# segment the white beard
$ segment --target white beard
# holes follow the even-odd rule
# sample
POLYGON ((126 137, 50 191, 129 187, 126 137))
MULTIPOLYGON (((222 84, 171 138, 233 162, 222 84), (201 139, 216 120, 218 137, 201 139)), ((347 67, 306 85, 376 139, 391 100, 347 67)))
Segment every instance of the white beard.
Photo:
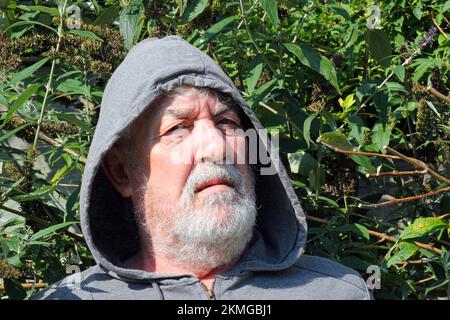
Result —
POLYGON ((255 201, 255 192, 253 176, 252 175, 250 185, 233 165, 205 163, 196 165, 188 179, 180 199, 177 204, 169 204, 163 199, 151 199, 152 189, 147 182, 143 188, 144 200, 138 209, 140 224, 152 243, 153 254, 163 256, 177 266, 187 268, 195 274, 201 274, 221 266, 229 265, 238 259, 251 239, 253 228, 256 222, 257 211, 255 201), (193 202, 196 188, 200 183, 213 178, 222 178, 232 182, 233 187, 230 191, 214 193, 208 196, 203 202, 201 207, 195 209, 193 202))

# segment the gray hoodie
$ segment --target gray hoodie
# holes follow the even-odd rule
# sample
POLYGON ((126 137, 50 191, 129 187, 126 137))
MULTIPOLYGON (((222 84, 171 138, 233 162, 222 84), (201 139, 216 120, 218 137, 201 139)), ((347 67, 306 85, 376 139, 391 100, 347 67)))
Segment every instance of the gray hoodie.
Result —
POLYGON ((111 185, 100 164, 103 156, 119 137, 122 131, 133 122, 160 93, 182 85, 214 88, 231 96, 242 109, 255 130, 263 128, 230 79, 211 58, 179 37, 173 36, 159 39, 146 39, 133 48, 111 77, 104 92, 99 119, 93 139, 83 177, 80 197, 81 225, 87 243, 98 265, 70 276, 37 294, 35 299, 184 299, 370 299, 370 295, 364 282, 357 272, 325 258, 302 255, 307 233, 305 215, 282 164, 277 165, 276 174, 256 176, 256 189, 258 216, 252 240, 244 253, 231 270, 216 277, 212 292, 207 292, 199 280, 192 275, 151 273, 141 270, 123 268, 121 262, 135 253, 139 247, 138 232, 129 199, 124 199, 111 185))

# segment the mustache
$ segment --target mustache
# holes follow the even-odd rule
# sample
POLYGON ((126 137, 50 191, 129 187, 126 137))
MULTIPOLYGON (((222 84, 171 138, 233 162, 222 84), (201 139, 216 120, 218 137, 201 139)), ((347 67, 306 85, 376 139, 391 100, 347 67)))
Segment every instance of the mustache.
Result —
POLYGON ((196 192, 199 187, 210 181, 215 180, 219 180, 224 183, 229 185, 235 189, 239 191, 240 188, 243 182, 243 176, 234 166, 230 164, 225 164, 206 163, 202 164, 196 164, 189 176, 186 182, 184 190, 187 194, 192 195, 196 192))

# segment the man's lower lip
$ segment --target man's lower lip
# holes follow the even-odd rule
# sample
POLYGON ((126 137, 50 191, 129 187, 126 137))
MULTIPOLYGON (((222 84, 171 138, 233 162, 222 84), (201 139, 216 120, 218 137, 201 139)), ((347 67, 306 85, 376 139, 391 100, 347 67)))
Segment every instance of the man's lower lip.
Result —
POLYGON ((214 192, 227 191, 231 188, 229 185, 225 184, 213 184, 215 185, 211 185, 197 192, 198 193, 214 192))

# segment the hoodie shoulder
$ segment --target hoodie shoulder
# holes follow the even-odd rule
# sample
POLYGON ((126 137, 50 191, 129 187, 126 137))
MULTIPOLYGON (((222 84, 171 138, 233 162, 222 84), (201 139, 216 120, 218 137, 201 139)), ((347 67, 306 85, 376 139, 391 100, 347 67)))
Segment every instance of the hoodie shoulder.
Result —
POLYGON ((108 276, 99 266, 94 266, 80 273, 75 273, 65 278, 60 281, 53 284, 47 288, 40 291, 33 297, 33 300, 92 300, 93 298, 92 294, 89 290, 85 290, 84 286, 87 279, 108 276))
POLYGON ((304 277, 306 276, 310 278, 312 282, 320 283, 322 285, 316 287, 326 295, 328 295, 327 290, 336 291, 338 299, 364 299, 369 300, 372 298, 364 280, 358 272, 339 263, 328 259, 316 256, 302 255, 294 265, 293 267, 299 270, 304 277))

